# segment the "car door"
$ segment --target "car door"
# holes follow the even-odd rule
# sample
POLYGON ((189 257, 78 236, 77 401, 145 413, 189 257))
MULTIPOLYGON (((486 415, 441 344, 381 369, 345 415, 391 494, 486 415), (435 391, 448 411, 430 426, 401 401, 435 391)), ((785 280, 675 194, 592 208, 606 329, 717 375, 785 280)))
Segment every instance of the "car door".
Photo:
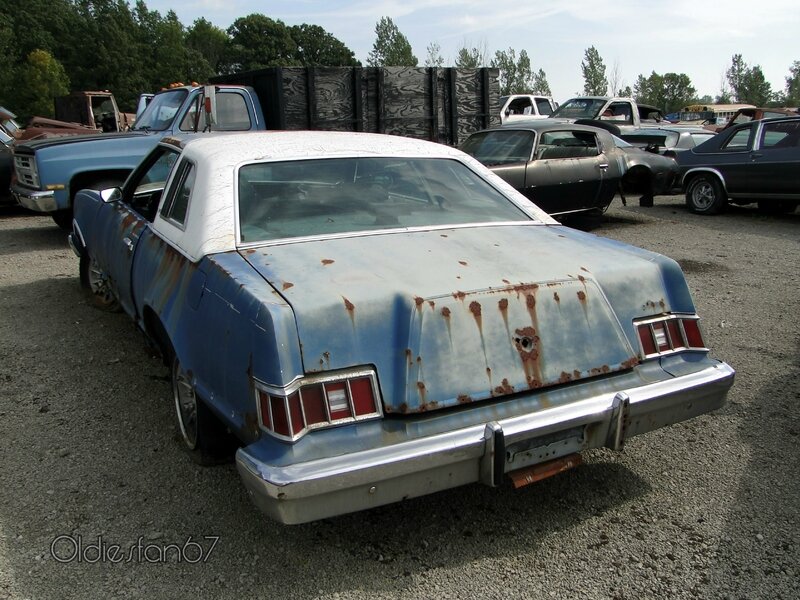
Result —
POLYGON ((747 182, 746 192, 758 197, 779 196, 789 198, 800 198, 800 120, 763 122, 758 137, 758 143, 754 151, 750 153, 749 175, 747 182))
POLYGON ((728 194, 734 196, 745 194, 753 188, 748 181, 751 173, 751 153, 755 136, 754 132, 756 128, 755 122, 720 134, 729 136, 720 143, 719 152, 708 156, 709 161, 723 176, 728 194))
POLYGON ((551 214, 565 213, 597 206, 598 200, 608 166, 607 157, 601 152, 596 133, 586 130, 565 128, 555 131, 540 132, 539 139, 533 159, 528 165, 525 177, 525 194, 541 208, 551 214))
POLYGON ((131 278, 133 258, 139 240, 153 219, 165 185, 178 155, 175 148, 159 146, 132 174, 126 182, 114 201, 107 204, 98 214, 95 228, 99 233, 97 248, 93 254, 108 274, 112 288, 123 309, 132 316, 136 317, 136 311, 131 292, 131 278))

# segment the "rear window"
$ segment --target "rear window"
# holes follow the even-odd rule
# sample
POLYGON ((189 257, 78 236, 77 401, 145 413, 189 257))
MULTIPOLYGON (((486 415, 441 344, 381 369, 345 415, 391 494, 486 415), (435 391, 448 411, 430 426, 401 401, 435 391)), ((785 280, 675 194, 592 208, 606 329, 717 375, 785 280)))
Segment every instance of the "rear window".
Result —
POLYGON ((469 154, 485 165, 491 166, 526 162, 531 160, 534 141, 534 132, 527 130, 493 130, 495 131, 480 132, 472 135, 461 145, 460 149, 469 154))
POLYGON ((530 221, 531 217, 500 192, 459 161, 444 159, 371 157, 308 160, 251 164, 240 167, 238 181, 239 241, 247 243, 280 239, 399 228, 511 221, 530 221))

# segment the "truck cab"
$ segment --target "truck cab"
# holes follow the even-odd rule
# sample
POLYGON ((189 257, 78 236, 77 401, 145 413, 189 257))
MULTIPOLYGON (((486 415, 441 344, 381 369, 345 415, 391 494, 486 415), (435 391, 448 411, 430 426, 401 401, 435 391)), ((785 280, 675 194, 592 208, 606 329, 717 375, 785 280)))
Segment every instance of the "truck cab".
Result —
POLYGON ((507 96, 501 96, 499 100, 501 105, 500 118, 503 124, 510 122, 534 119, 543 119, 549 117, 558 106, 551 97, 541 95, 521 94, 515 94, 507 96))
POLYGON ((49 214, 60 227, 71 229, 73 199, 78 190, 85 188, 101 189, 119 186, 146 155, 165 137, 181 133, 196 133, 204 131, 244 131, 264 129, 264 118, 259 104, 252 89, 242 86, 216 86, 206 87, 180 85, 157 93, 131 129, 127 132, 55 138, 15 144, 14 153, 14 172, 11 189, 19 204, 33 211, 49 214))

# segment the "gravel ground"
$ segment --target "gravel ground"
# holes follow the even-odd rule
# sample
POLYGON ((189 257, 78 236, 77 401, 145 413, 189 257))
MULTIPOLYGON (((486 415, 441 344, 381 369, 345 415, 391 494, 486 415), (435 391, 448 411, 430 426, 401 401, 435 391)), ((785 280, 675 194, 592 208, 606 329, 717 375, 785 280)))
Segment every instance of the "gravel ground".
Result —
POLYGON ((250 504, 233 465, 199 468, 181 450, 174 430, 167 370, 152 356, 126 316, 91 309, 78 287, 77 261, 50 220, 5 208, 0 216, 0 599, 193 598, 694 598, 800 598, 799 462, 800 338, 797 267, 800 263, 800 213, 771 218, 744 207, 713 218, 688 214, 680 197, 665 197, 649 209, 615 203, 593 232, 661 252, 678 260, 686 272, 713 353, 737 368, 737 380, 725 407, 713 414, 630 440, 622 454, 604 450, 588 453, 584 466, 519 491, 470 486, 358 514, 290 528, 268 521, 250 504))

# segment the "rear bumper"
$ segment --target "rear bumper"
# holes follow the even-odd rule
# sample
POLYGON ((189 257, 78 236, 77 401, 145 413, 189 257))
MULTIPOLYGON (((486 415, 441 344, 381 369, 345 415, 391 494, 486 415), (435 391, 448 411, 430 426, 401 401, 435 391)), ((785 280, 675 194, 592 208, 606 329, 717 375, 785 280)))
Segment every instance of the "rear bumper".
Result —
POLYGON ((45 213, 50 213, 58 211, 58 207, 54 191, 33 191, 27 190, 14 184, 11 189, 13 195, 21 206, 33 211, 45 213))
POLYGON ((372 449, 282 466, 271 465, 257 459, 248 447, 239 449, 236 456, 237 467, 245 485, 258 507, 271 517, 285 524, 300 523, 357 511, 476 482, 498 486, 505 473, 591 448, 606 447, 620 449, 627 438, 694 417, 721 407, 734 378, 735 372, 728 364, 716 362, 698 371, 663 381, 601 394, 556 407, 372 449))

